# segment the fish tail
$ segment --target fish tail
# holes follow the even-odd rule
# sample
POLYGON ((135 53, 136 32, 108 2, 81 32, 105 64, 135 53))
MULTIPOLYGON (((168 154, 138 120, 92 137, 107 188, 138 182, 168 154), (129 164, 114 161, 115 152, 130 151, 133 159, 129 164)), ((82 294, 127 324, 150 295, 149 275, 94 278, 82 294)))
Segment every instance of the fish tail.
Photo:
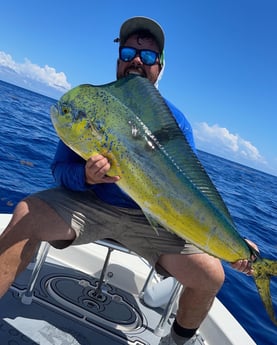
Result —
POLYGON ((262 259, 258 258, 253 264, 254 271, 253 276, 261 298, 268 314, 273 323, 277 326, 277 319, 275 314, 271 296, 270 293, 270 280, 272 276, 277 276, 277 261, 266 259, 262 259))

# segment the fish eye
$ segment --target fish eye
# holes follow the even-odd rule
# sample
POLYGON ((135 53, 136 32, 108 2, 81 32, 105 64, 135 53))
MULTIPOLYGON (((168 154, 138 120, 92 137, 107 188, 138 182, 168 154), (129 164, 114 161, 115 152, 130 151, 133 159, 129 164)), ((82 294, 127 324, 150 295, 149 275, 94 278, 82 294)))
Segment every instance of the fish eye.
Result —
POLYGON ((65 115, 71 112, 69 111, 71 110, 69 106, 68 105, 63 103, 59 103, 58 107, 59 111, 62 115, 65 115))
POLYGON ((69 113, 68 112, 68 108, 66 107, 62 107, 62 112, 65 114, 69 113))

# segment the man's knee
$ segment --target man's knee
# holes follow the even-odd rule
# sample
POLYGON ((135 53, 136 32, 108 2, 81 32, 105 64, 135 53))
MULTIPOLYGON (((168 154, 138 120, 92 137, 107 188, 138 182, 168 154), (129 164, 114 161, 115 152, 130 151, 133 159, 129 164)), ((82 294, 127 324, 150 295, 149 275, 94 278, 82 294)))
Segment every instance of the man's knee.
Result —
POLYGON ((209 259, 211 260, 207 260, 206 267, 204 265, 204 270, 203 274, 204 278, 204 284, 207 286, 205 287, 209 287, 213 290, 217 290, 218 291, 222 286, 224 282, 225 278, 225 276, 223 268, 221 263, 220 260, 213 258, 209 259))
POLYGON ((157 263, 160 265, 185 286, 195 289, 202 289, 214 291, 218 291, 222 285, 225 277, 223 268, 219 260, 205 253, 200 254, 192 254, 188 255, 180 254, 176 254, 162 255, 157 263))
POLYGON ((75 233, 57 213, 56 211, 51 208, 48 204, 36 197, 30 196, 25 199, 18 204, 16 208, 12 219, 10 225, 12 227, 16 225, 22 229, 27 233, 29 237, 32 237, 40 241, 46 241, 67 240, 72 241, 76 237, 75 233))
POLYGON ((18 203, 14 211, 12 221, 17 221, 30 214, 34 217, 41 216, 39 215, 44 215, 47 210, 46 210, 48 207, 45 202, 44 202, 37 198, 32 196, 29 196, 24 199, 18 203))

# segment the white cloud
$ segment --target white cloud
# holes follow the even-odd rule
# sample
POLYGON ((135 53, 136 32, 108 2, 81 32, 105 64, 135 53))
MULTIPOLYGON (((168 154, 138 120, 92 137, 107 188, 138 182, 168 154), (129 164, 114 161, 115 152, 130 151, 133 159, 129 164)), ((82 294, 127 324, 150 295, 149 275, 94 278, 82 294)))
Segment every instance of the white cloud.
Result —
POLYGON ((29 60, 25 59, 23 63, 18 63, 13 60, 12 56, 0 50, 0 66, 10 69, 22 77, 22 79, 27 78, 44 84, 51 88, 53 88, 61 92, 65 92, 71 88, 71 85, 67 81, 66 75, 62 72, 56 72, 55 68, 46 65, 43 67, 33 63, 29 60))
POLYGON ((0 51, 0 65, 5 66, 3 67, 8 67, 14 70, 16 69, 16 65, 11 56, 12 55, 7 54, 4 52, 0 51))
POLYGON ((234 160, 240 163, 250 165, 256 168, 261 167, 265 167, 267 163, 264 157, 260 154, 258 149, 249 141, 242 138, 237 134, 230 133, 228 129, 220 127, 216 124, 211 126, 205 122, 197 123, 194 127, 194 134, 197 148, 217 155, 222 156, 230 160, 234 160))

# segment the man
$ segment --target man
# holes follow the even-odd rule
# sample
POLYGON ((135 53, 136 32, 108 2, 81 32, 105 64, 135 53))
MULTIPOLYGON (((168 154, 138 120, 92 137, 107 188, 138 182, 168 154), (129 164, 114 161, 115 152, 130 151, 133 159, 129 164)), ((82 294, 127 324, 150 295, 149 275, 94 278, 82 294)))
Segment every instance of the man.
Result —
MULTIPOLYGON (((52 166, 53 174, 60 187, 38 193, 28 197, 17 205, 12 220, 2 235, 0 241, 0 295, 4 294, 19 273, 25 269, 41 241, 47 241, 57 248, 64 248, 69 245, 91 242, 103 238, 112 238, 144 257, 161 273, 173 276, 186 287, 180 298, 178 311, 170 334, 160 340, 160 344, 174 345, 193 344, 195 340, 195 333, 208 312, 224 280, 224 274, 220 261, 202 252, 191 244, 160 228, 157 236, 136 203, 115 184, 120 178, 119 176, 110 177, 106 175, 110 168, 109 160, 101 155, 96 155, 85 161, 60 142, 52 166)), ((148 79, 155 85, 159 79, 164 68, 164 32, 157 22, 144 17, 137 17, 127 20, 121 27, 119 40, 119 58, 117 62, 117 79, 132 74, 138 74, 148 79)), ((191 128, 184 115, 170 103, 166 101, 193 150, 195 150, 191 128)), ((245 259, 233 265, 239 270, 251 275, 251 267, 245 259)))

